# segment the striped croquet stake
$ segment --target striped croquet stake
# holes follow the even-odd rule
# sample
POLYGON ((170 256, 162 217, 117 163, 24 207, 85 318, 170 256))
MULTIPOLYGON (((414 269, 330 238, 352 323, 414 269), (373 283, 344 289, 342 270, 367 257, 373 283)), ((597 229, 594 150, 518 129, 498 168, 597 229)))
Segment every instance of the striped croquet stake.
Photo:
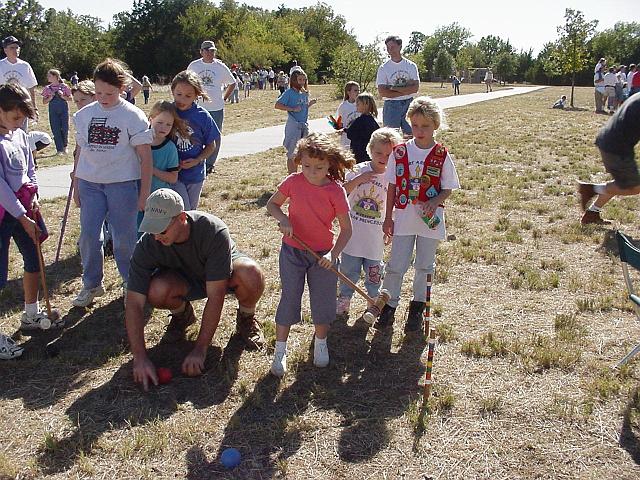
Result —
POLYGON ((428 341, 427 361, 425 375, 425 380, 423 396, 423 406, 426 406, 431 391, 433 358, 435 347, 435 329, 430 328, 431 291, 432 287, 432 274, 428 272, 426 280, 426 293, 424 315, 424 334, 428 341))
POLYGON ((424 314, 424 333, 425 337, 428 337, 430 332, 430 320, 431 298, 432 278, 432 274, 428 272, 426 279, 426 294, 424 314))
POLYGON ((427 406, 426 405, 430 396, 432 383, 432 375, 433 359, 435 347, 436 339, 436 334, 435 329, 431 329, 429 333, 428 346, 427 361, 425 375, 425 381, 423 395, 423 406, 427 406))

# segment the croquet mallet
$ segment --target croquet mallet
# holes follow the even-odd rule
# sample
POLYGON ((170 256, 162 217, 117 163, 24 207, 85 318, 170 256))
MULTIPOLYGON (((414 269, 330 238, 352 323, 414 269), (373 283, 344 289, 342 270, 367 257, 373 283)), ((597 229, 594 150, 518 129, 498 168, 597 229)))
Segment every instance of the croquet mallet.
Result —
MULTIPOLYGON (((36 242, 35 243, 37 251, 40 271, 40 278, 42 285, 47 311, 47 319, 42 319, 40 322, 40 329, 49 329, 53 323, 55 323, 60 317, 60 312, 56 309, 52 309, 51 307, 46 279, 44 260, 41 247, 41 243, 38 230, 37 223, 34 226, 36 242)), ((31 219, 35 221, 36 223, 36 219, 31 219)))
MULTIPOLYGON (((329 269, 338 276, 343 281, 361 295, 369 304, 365 312, 362 317, 365 321, 371 325, 375 322, 376 318, 381 314, 382 309, 389 299, 390 297, 388 290, 382 290, 378 296, 375 299, 370 296, 353 282, 345 275, 332 265, 329 269)), ((322 257, 296 236, 292 234, 292 238, 296 241, 307 251, 318 260, 322 260, 322 257)))
POLYGON ((57 247, 55 259, 55 263, 59 262, 59 258, 64 237, 70 206, 71 201, 73 196, 74 185, 74 181, 72 178, 69 190, 65 208, 64 213, 61 224, 60 234, 57 247))

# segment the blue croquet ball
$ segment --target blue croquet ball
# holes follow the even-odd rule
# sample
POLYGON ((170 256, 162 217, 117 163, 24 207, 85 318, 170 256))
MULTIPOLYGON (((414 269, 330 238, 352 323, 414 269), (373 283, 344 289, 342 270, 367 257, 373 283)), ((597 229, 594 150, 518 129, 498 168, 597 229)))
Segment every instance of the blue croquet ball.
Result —
POLYGON ((223 451, 221 456, 220 461, 223 466, 228 469, 232 469, 236 467, 240 464, 241 460, 241 455, 239 451, 235 448, 228 448, 223 451))

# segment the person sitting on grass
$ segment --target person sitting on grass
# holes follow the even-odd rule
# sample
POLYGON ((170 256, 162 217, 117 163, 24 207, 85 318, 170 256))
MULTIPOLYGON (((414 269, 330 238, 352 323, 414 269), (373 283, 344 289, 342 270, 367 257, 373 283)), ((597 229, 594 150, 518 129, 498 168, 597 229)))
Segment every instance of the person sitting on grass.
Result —
POLYGON ((565 107, 567 98, 566 95, 562 95, 552 106, 553 109, 564 109, 565 107))
POLYGON ((634 147, 640 140, 640 95, 635 95, 628 99, 599 131, 595 142, 599 149, 605 169, 613 176, 613 181, 598 184, 579 182, 578 191, 582 210, 586 210, 581 219, 581 225, 594 224, 610 224, 611 222, 602 219, 600 215, 602 207, 616 195, 627 196, 640 194, 640 175, 635 160, 634 147), (590 200, 597 195, 597 199, 588 207, 590 200))
POLYGON ((144 306, 146 302, 157 308, 169 309, 172 317, 166 331, 172 336, 183 335, 186 328, 197 320, 190 301, 206 298, 200 330, 193 349, 184 360, 181 371, 186 375, 195 376, 203 373, 207 350, 218 327, 226 293, 232 292, 238 300, 236 331, 249 349, 259 349, 264 343, 260 324, 255 317, 255 307, 263 292, 265 283, 263 272, 256 262, 237 249, 225 224, 218 217, 199 211, 185 211, 181 196, 171 189, 161 188, 150 195, 146 203, 145 213, 139 230, 145 233, 136 245, 130 264, 128 290, 125 307, 125 322, 133 358, 133 378, 147 390, 150 383, 158 384, 156 369, 147 355, 144 337, 144 306))

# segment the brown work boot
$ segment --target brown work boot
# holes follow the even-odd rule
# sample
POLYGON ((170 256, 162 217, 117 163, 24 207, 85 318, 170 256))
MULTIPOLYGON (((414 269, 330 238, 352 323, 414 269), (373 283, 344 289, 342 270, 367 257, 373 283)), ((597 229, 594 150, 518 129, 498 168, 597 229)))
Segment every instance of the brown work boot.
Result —
POLYGON ((167 332, 171 335, 179 335, 184 333, 188 326, 196 322, 196 318, 192 306, 190 302, 186 302, 184 311, 180 313, 173 314, 172 312, 170 315, 170 321, 167 327, 167 332))
POLYGON ((584 213, 581 219, 581 225, 595 224, 600 225, 609 225, 612 223, 609 221, 607 221, 601 218, 600 213, 594 211, 588 210, 584 212, 584 213))
POLYGON ((255 317, 255 313, 248 314, 246 313, 242 313, 238 309, 236 321, 236 331, 240 336, 249 350, 256 350, 262 348, 265 342, 260 323, 255 317))
POLYGON ((578 193, 580 197, 580 205, 582 210, 585 211, 587 208, 589 202, 596 194, 594 189, 594 185, 590 183, 578 182, 578 193))

